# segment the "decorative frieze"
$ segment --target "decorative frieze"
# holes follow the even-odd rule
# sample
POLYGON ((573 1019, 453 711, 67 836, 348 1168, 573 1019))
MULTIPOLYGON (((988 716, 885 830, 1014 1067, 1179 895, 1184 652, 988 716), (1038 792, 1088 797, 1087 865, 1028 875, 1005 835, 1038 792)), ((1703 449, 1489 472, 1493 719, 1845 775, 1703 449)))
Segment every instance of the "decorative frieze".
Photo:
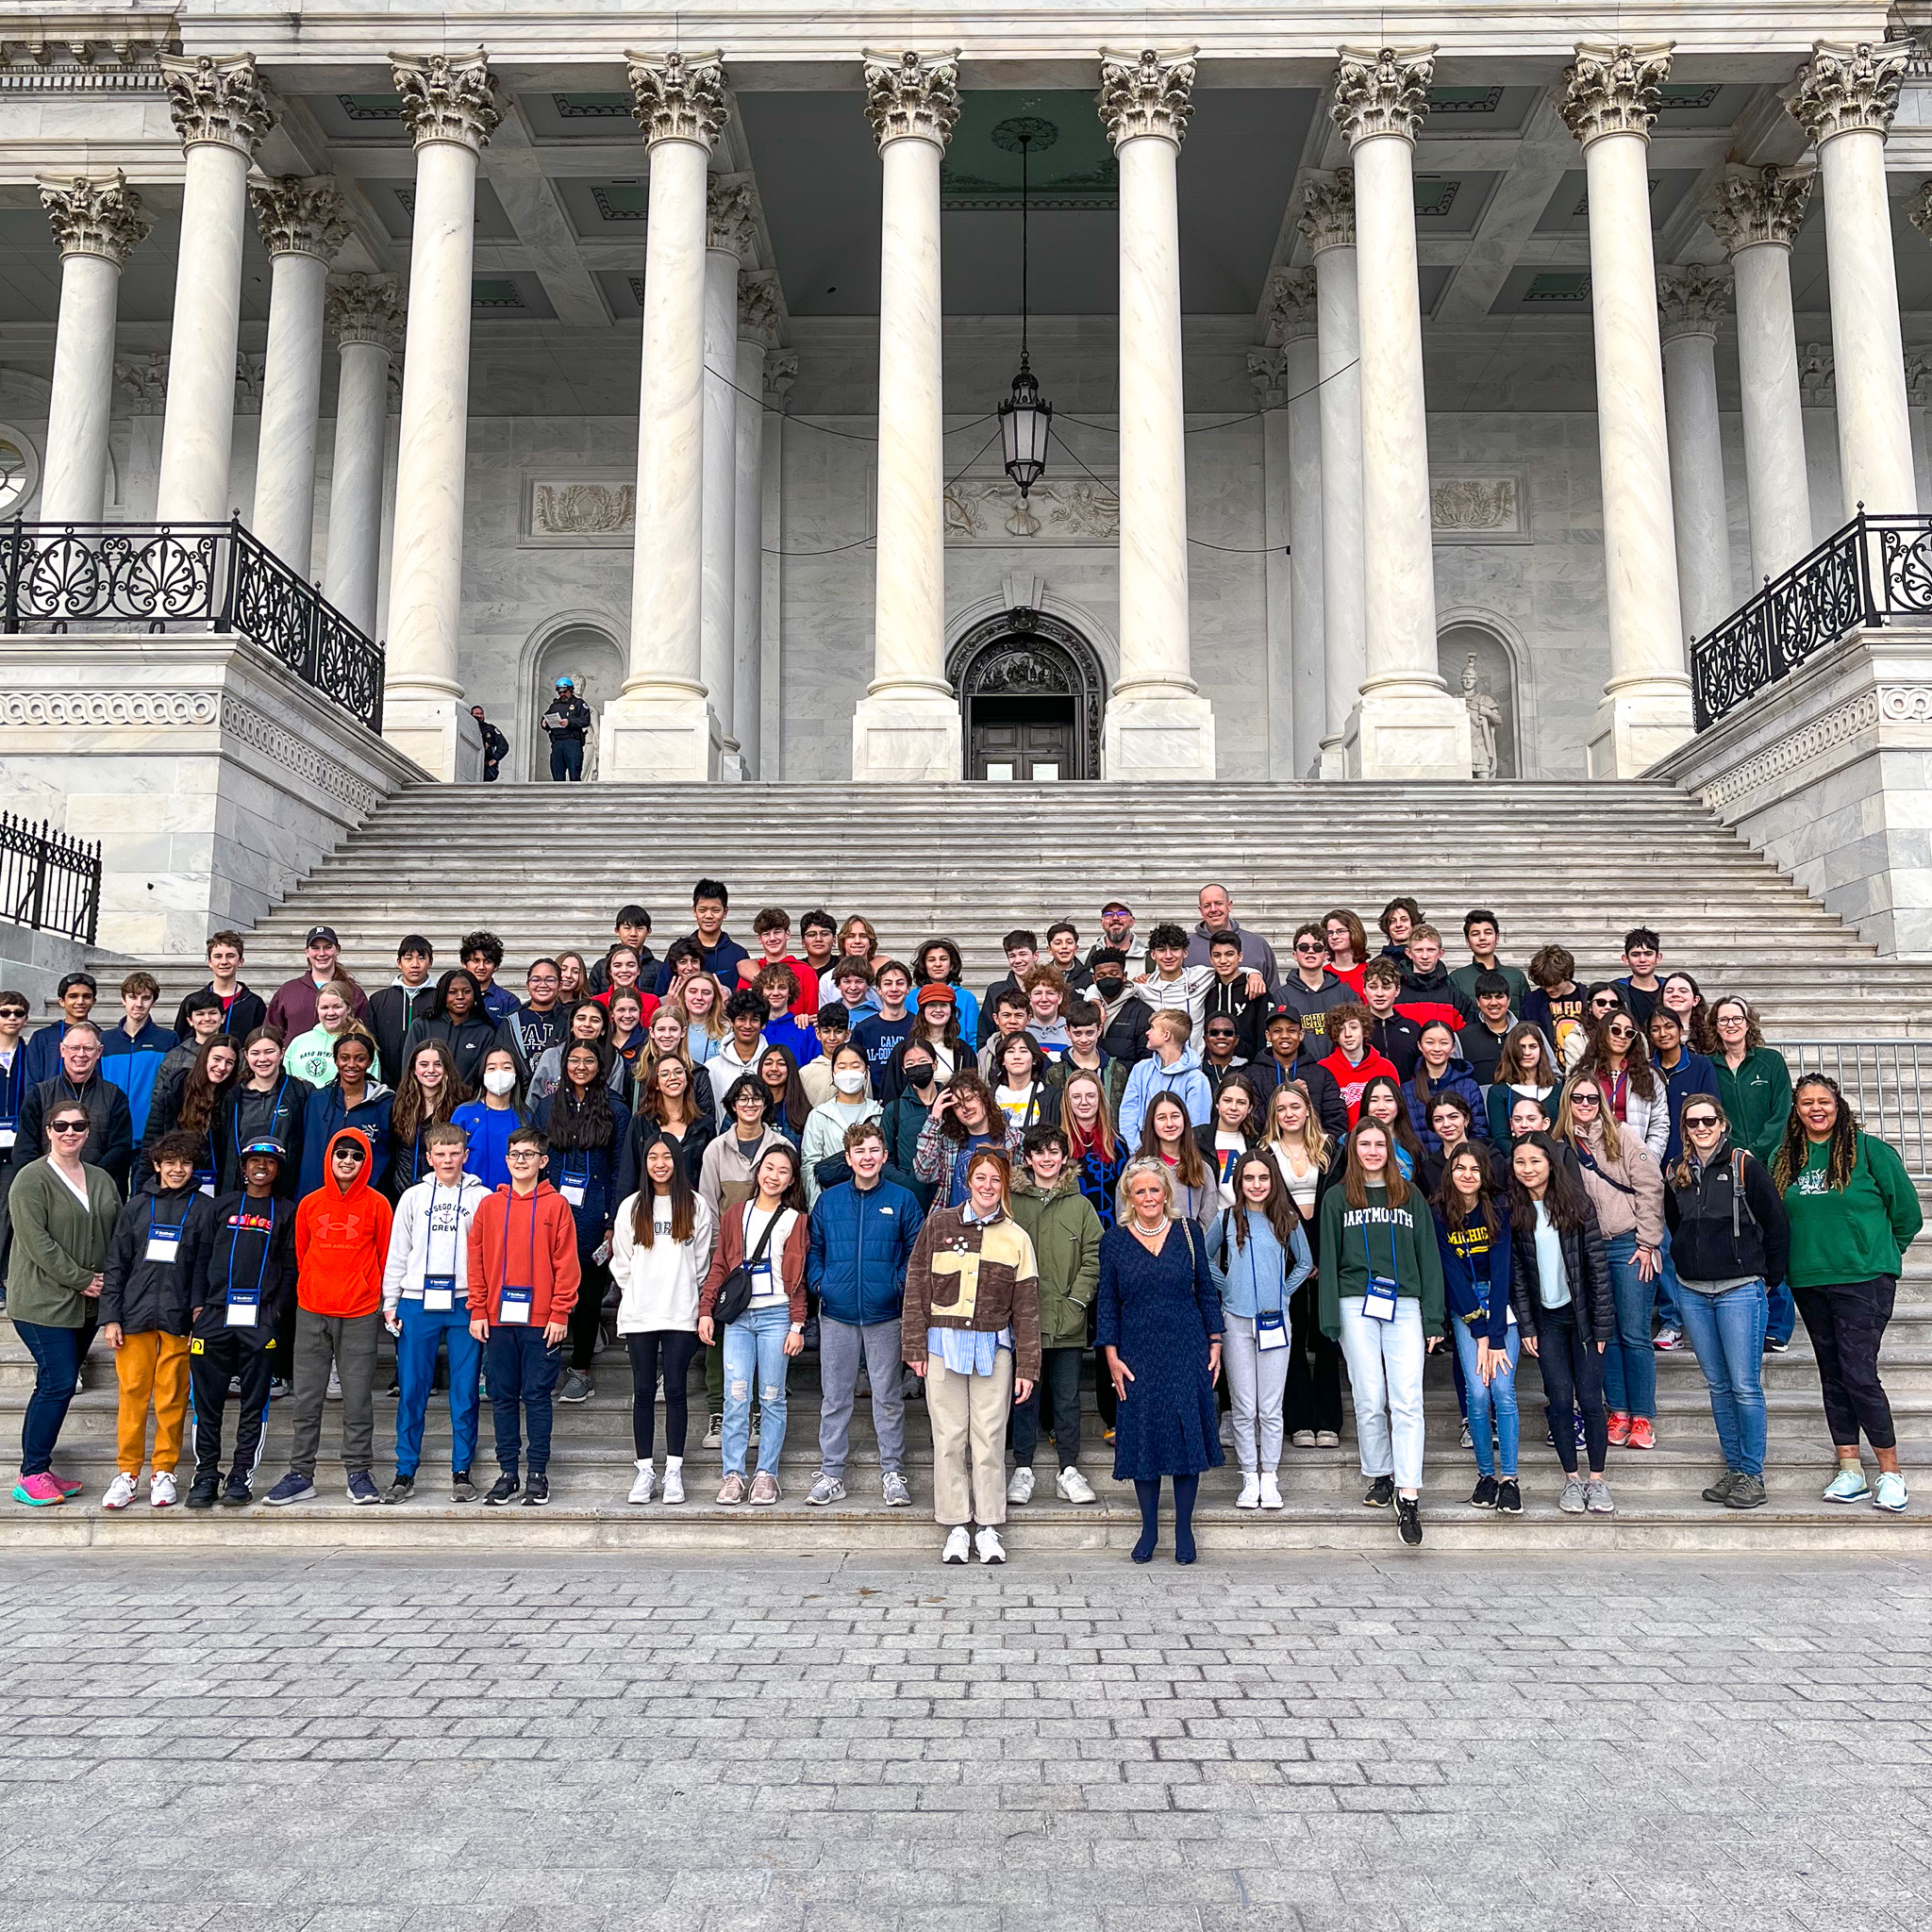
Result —
POLYGON ((1850 43, 1816 42, 1811 59, 1800 67, 1785 105, 1817 146, 1846 132, 1873 131, 1884 136, 1890 126, 1912 42, 1850 43))
POLYGON ((124 267, 129 253, 149 234, 153 223, 144 214, 140 194, 127 186, 125 175, 118 171, 108 176, 42 177, 40 195, 62 259, 72 256, 95 256, 110 261, 117 269, 124 267))
POLYGON ((1353 171, 1344 169, 1332 172, 1310 172, 1303 185, 1304 210, 1297 219, 1297 227, 1313 255, 1333 247, 1353 247, 1356 243, 1356 229, 1353 171))
POLYGON ((1313 269, 1279 269, 1271 275, 1263 299, 1261 319, 1267 343, 1276 347, 1315 334, 1318 317, 1316 281, 1313 269))
POLYGON ((1117 150, 1125 141, 1145 137, 1162 138, 1179 147, 1194 108, 1191 97, 1197 67, 1191 55, 1165 58, 1148 48, 1133 59, 1103 55, 1098 107, 1111 142, 1117 150))
POLYGON ((1394 135, 1413 142, 1428 109, 1428 92, 1434 71, 1434 46, 1420 48, 1341 48, 1330 114, 1351 147, 1363 140, 1394 135))
POLYGON ((259 81, 252 54, 219 57, 204 55, 191 58, 162 54, 158 64, 168 83, 171 118, 185 148, 208 143, 228 145, 250 157, 275 123, 277 115, 259 81))
POLYGON ((707 185, 707 249, 731 254, 743 265, 755 258, 759 211, 759 205, 752 175, 710 175, 707 185))
POLYGON ((221 695, 210 691, 0 691, 0 723, 11 726, 72 727, 212 725, 220 722, 221 695))
POLYGON ((503 116, 486 51, 480 45, 473 56, 391 56, 393 86, 402 98, 400 115, 416 146, 439 142, 465 145, 476 153, 487 143, 503 116))
POLYGON ((1783 169, 1775 164, 1730 170, 1716 189, 1705 219, 1729 255, 1754 245, 1773 244, 1790 247, 1804 220, 1815 179, 1815 169, 1783 169))
POLYGON ((866 115, 880 146, 895 139, 917 138, 945 147, 960 111, 957 60, 951 57, 925 58, 908 50, 896 58, 867 56, 862 66, 866 115))
POLYGON ((970 476, 956 480, 945 491, 943 500, 945 537, 948 543, 999 545, 1021 540, 1068 545, 1113 545, 1120 540, 1120 508, 1117 487, 1112 481, 1086 478, 1034 483, 1024 501, 1007 477, 970 476))
POLYGON ((776 270, 749 270, 741 272, 738 289, 738 334, 741 341, 755 343, 769 351, 776 348, 785 314, 782 288, 776 270))
POLYGON ((631 53, 627 58, 627 74, 633 96, 633 112, 650 146, 665 141, 682 141, 711 150, 728 119, 724 69, 719 55, 689 56, 675 50, 662 56, 631 53))
POLYGON ((325 312, 339 344, 377 343, 388 349, 392 356, 400 352, 407 306, 395 277, 356 273, 329 286, 325 312))
POLYGON ((527 478, 525 486, 522 545, 530 548, 628 548, 633 541, 636 525, 636 489, 634 480, 591 475, 527 478))
POLYGON ((1661 106, 1661 89, 1671 66, 1671 44, 1631 45, 1586 42, 1577 44, 1574 65, 1565 70, 1565 91, 1558 107, 1565 122, 1579 143, 1587 147, 1594 141, 1608 135, 1630 134, 1647 138, 1661 106))
POLYGON ((1430 506, 1433 541, 1439 543, 1497 544, 1531 542, 1524 480, 1520 475, 1437 476, 1430 483, 1430 506))
POLYGON ((1660 269, 1657 279, 1661 341, 1696 335, 1716 337, 1731 306, 1732 279, 1724 270, 1696 264, 1660 269))
POLYGON ((304 255, 330 264, 349 232, 341 196, 333 178, 287 176, 251 185, 249 192, 260 235, 269 255, 304 255))

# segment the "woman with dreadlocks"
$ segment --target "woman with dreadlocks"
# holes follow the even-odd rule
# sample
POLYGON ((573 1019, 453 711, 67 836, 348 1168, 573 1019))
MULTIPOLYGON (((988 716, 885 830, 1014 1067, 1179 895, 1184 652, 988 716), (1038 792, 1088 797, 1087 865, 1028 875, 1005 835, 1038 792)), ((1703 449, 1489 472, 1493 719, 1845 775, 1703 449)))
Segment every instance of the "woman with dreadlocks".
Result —
POLYGON ((1878 1349, 1893 1306, 1903 1253, 1921 1229, 1924 1218, 1912 1182, 1896 1150, 1862 1131, 1835 1081, 1820 1073, 1802 1075, 1771 1173, 1790 1218, 1788 1276, 1817 1358, 1824 1404, 1839 1463, 1824 1500, 1851 1504, 1867 1500, 1890 1514, 1904 1510, 1909 1497, 1900 1468, 1891 1410, 1878 1374, 1878 1349), (1875 1490, 1867 1484, 1858 1448, 1861 1429, 1874 1453, 1880 1471, 1875 1490))

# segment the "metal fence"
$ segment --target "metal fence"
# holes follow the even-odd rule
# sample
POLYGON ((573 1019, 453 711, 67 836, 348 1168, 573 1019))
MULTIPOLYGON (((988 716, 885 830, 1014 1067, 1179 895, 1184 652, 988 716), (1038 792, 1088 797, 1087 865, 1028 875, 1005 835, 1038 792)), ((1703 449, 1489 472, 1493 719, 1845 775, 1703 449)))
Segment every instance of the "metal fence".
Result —
POLYGON ((122 525, 13 522, 0 525, 0 628, 9 635, 30 628, 63 631, 73 625, 135 624, 159 634, 173 625, 203 625, 244 637, 268 651, 308 685, 375 731, 381 727, 385 652, 234 519, 225 524, 122 525))
POLYGON ((96 940, 102 879, 102 844, 74 840, 42 822, 37 830, 29 821, 0 811, 0 919, 35 930, 60 934, 90 945, 96 940))
POLYGON ((1932 1079, 1932 1041, 1870 1040, 1845 1042, 1774 1042, 1788 1062, 1794 1082, 1805 1073, 1823 1073, 1835 1080, 1864 1128, 1897 1149, 1914 1180, 1932 1181, 1932 1131, 1928 1131, 1924 1107, 1926 1082, 1932 1079))

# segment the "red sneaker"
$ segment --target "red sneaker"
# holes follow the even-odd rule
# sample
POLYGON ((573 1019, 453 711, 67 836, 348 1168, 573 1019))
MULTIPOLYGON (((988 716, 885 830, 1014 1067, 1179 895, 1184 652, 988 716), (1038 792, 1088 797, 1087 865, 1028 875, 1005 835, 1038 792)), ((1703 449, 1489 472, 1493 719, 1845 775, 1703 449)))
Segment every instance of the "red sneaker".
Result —
POLYGON ((1654 1425, 1650 1418, 1636 1416, 1629 1421, 1627 1446, 1634 1450, 1654 1450, 1657 1446, 1654 1425))
POLYGON ((1627 1412, 1612 1410, 1608 1415, 1608 1442, 1613 1446, 1624 1446, 1631 1439, 1632 1420, 1627 1412))

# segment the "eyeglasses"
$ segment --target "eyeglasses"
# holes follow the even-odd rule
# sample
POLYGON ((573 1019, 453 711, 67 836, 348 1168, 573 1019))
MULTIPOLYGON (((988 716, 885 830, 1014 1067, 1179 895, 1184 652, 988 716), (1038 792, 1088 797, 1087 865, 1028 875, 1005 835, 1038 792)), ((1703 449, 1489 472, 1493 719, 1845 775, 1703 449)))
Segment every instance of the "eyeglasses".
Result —
POLYGON ((1683 1124, 1687 1130, 1694 1132, 1717 1127, 1720 1124, 1716 1116, 1685 1116, 1683 1124))
POLYGON ((91 1130, 91 1124, 86 1119, 76 1123, 71 1122, 50 1124, 49 1134, 63 1136, 86 1136, 91 1130))
POLYGON ((506 1150, 506 1161, 512 1163, 540 1160, 543 1158, 537 1150, 529 1148, 516 1148, 506 1150))

